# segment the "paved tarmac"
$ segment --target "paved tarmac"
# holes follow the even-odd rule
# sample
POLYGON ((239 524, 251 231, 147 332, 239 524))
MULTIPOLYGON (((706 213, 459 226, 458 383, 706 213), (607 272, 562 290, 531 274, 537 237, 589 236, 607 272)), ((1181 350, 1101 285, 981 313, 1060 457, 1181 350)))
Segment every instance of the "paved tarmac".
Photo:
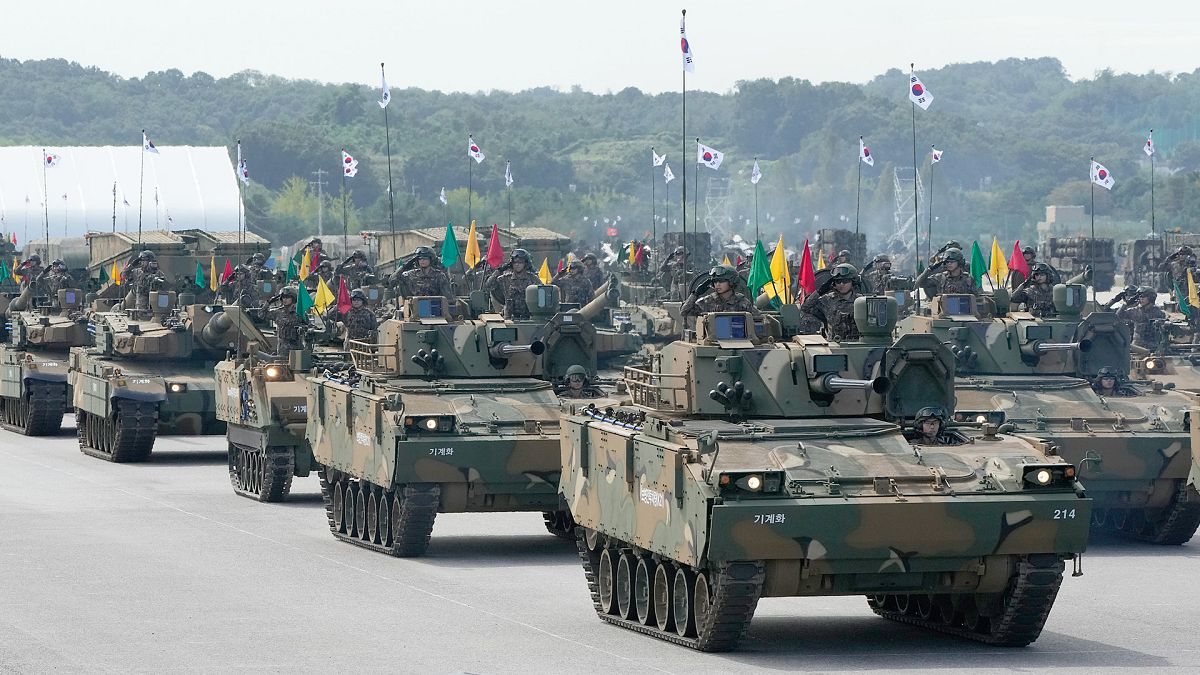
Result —
POLYGON ((539 514, 439 515, 428 556, 403 561, 338 542, 328 532, 316 478, 299 479, 290 503, 260 504, 234 495, 229 486, 221 437, 161 438, 148 465, 115 465, 80 454, 72 430, 59 437, 35 440, 0 430, 0 672, 328 672, 348 666, 386 672, 424 673, 771 672, 1030 670, 1063 672, 1200 669, 1200 538, 1182 547, 1161 548, 1110 540, 1096 541, 1084 561, 1085 577, 1066 580, 1042 637, 1028 648, 1002 649, 922 631, 875 617, 862 597, 764 600, 739 652, 714 655, 698 653, 604 624, 595 617, 573 547, 544 533, 539 514))

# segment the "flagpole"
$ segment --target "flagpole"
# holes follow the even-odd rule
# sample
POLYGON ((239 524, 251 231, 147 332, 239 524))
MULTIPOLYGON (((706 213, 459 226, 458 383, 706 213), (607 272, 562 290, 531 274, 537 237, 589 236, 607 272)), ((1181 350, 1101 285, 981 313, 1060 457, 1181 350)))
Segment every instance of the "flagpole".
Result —
POLYGON ((856 213, 855 242, 859 236, 860 228, 861 200, 861 168, 863 161, 862 157, 863 153, 864 141, 862 136, 860 136, 860 148, 859 155, 856 160, 857 170, 856 205, 856 213))
POLYGON ((656 217, 656 167, 654 163, 654 158, 656 155, 654 147, 651 147, 652 153, 651 180, 652 192, 651 204, 652 212, 652 233, 651 242, 652 250, 656 243, 656 226, 657 222, 656 217))
MULTIPOLYGON (((686 68, 682 69, 682 118, 681 122, 683 143, 681 156, 683 160, 681 164, 682 170, 681 183, 682 187, 681 200, 682 226, 682 242, 684 250, 684 260, 685 272, 687 268, 688 255, 686 233, 686 173, 687 141, 686 118, 686 68)), ((681 17, 686 18, 686 9, 683 9, 681 17)))
MULTIPOLYGON (((698 168, 694 172, 693 216, 693 230, 694 234, 698 232, 698 179, 699 173, 698 168)), ((685 248, 685 268, 691 271, 690 264, 686 264, 690 259, 685 248)), ((700 138, 696 138, 697 147, 699 146, 700 138)), ((684 238, 686 247, 686 232, 684 238)))
MULTIPOLYGON (((239 193, 238 214, 238 224, 239 244, 244 244, 244 236, 242 207, 244 199, 242 173, 242 169, 240 165, 241 156, 240 139, 237 139, 236 142, 239 161, 239 166, 235 167, 237 174, 237 178, 236 182, 239 193)), ((114 198, 114 214, 115 212, 115 196, 114 198)), ((114 230, 115 228, 115 214, 114 216, 114 230)))
MULTIPOLYGON (((472 214, 472 203, 473 181, 473 164, 476 162, 469 152, 468 157, 469 174, 468 197, 468 224, 473 221, 472 214)), ((473 144, 473 135, 469 134, 469 144, 473 144)))
MULTIPOLYGON (((755 219, 756 241, 760 238, 759 227, 759 213, 757 180, 752 184, 754 185, 755 207, 755 219)), ((757 164, 757 158, 755 155, 754 160, 756 166, 757 164)))
POLYGON ((513 227, 512 204, 512 186, 508 182, 508 178, 511 174, 510 170, 511 166, 511 161, 506 159, 506 191, 507 195, 508 217, 509 227, 513 227))
POLYGON ((117 184, 114 180, 113 189, 113 200, 112 223, 112 232, 116 233, 115 232, 116 219, 117 193, 117 184))
POLYGON ((348 233, 347 210, 346 179, 346 172, 343 170, 342 175, 341 188, 343 208, 343 239, 342 246, 344 255, 348 255, 348 233))
MULTIPOLYGON (((918 180, 917 165, 917 152, 915 122, 916 116, 915 112, 916 106, 915 102, 912 102, 912 138, 914 178, 913 183, 914 215, 914 252, 917 264, 920 260, 919 235, 918 191, 917 184, 918 180)), ((915 62, 910 65, 910 73, 915 72, 915 62)), ((919 307, 919 294, 917 302, 919 307)))
MULTIPOLYGON (((1154 149, 1151 144, 1150 162, 1151 172, 1151 230, 1152 238, 1156 231, 1155 226, 1155 221, 1154 184, 1155 180, 1154 161, 1154 149)), ((1150 135, 1152 139, 1153 129, 1150 129, 1150 135)))
POLYGON ((47 162, 45 149, 43 148, 43 196, 44 218, 45 253, 49 256, 49 234, 48 211, 48 190, 46 169, 47 162))
POLYGON ((936 146, 931 145, 931 162, 929 179, 930 183, 930 201, 927 207, 928 226, 927 227, 927 257, 931 256, 932 219, 933 217, 932 211, 933 195, 934 173, 932 158, 932 153, 936 146))
POLYGON ((140 244, 142 240, 142 225, 143 209, 144 187, 144 162, 146 150, 145 145, 145 131, 143 128, 143 146, 141 154, 139 177, 139 199, 138 222, 138 243, 140 244))
MULTIPOLYGON (((385 136, 388 170, 389 221, 390 225, 392 256, 394 261, 396 258, 396 249, 393 188, 392 177, 392 166, 390 150, 390 131, 387 112, 387 106, 384 104, 383 109, 385 125, 385 136)), ((385 83, 384 63, 381 61, 381 78, 385 83)))
MULTIPOLYGON (((1089 163, 1090 207, 1090 212, 1091 238, 1089 243, 1090 253, 1089 258, 1094 258, 1095 242, 1095 222, 1094 199, 1095 178, 1094 171, 1094 155, 1089 163)), ((1094 281, 1092 283, 1092 293, 1093 303, 1096 303, 1096 291, 1094 281)))

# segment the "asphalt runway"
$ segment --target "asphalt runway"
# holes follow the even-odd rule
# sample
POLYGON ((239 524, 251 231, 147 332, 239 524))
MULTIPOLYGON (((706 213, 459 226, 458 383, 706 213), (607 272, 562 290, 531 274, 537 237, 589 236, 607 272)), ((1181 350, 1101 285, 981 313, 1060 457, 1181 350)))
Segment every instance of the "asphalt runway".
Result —
POLYGON ((229 485, 221 437, 171 437, 160 439, 150 464, 116 465, 82 455, 71 430, 56 438, 36 439, 0 432, 0 672, 326 672, 347 667, 402 673, 508 673, 866 671, 1036 670, 1057 672, 1200 669, 1200 538, 1182 547, 1160 548, 1111 540, 1096 540, 1084 560, 1085 577, 1066 580, 1044 632, 1031 647, 1003 650, 878 619, 862 597, 764 600, 738 653, 701 654, 604 624, 595 617, 573 547, 545 533, 539 514, 439 515, 428 556, 402 561, 336 541, 328 532, 316 478, 299 479, 292 500, 285 504, 261 504, 234 495, 229 485))

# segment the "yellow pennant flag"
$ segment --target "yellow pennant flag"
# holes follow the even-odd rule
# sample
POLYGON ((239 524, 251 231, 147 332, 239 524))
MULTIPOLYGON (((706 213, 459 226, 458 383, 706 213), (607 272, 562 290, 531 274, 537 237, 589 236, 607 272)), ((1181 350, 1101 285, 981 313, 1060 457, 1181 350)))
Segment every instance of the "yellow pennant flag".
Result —
POLYGON ((464 262, 468 269, 474 268, 479 262, 481 258, 481 254, 477 238, 476 223, 473 219, 470 224, 466 247, 464 257, 464 262))
POLYGON ((636 259, 637 242, 631 242, 629 245, 629 249, 628 262, 631 266, 635 263, 636 259))
POLYGON ((1198 288, 1191 269, 1187 270, 1188 279, 1187 286, 1188 284, 1187 298, 1188 304, 1195 312, 1195 308, 1200 307, 1200 294, 1198 294, 1198 288))
POLYGON ((790 272, 785 253, 783 238, 781 234, 770 263, 770 269, 772 278, 771 283, 764 285, 762 290, 770 299, 778 295, 782 302, 789 303, 793 301, 790 291, 790 272))
POLYGON ((817 263, 816 270, 822 270, 826 268, 825 257, 824 253, 818 246, 817 251, 817 263))
POLYGON ((314 300, 314 306, 320 314, 324 314, 328 307, 335 302, 335 296, 322 277, 318 277, 319 280, 314 300))
POLYGON ((538 277, 542 284, 551 284, 552 278, 548 265, 548 258, 544 258, 543 263, 538 272, 538 277))
POLYGON ((15 271, 19 264, 18 258, 14 257, 12 267, 13 272, 10 274, 15 282, 20 283, 22 280, 20 275, 15 271))
POLYGON ((990 264, 988 274, 992 281, 997 286, 1002 285, 1008 277, 1009 271, 1004 254, 1000 248, 997 238, 994 236, 990 252, 990 264))
POLYGON ((299 279, 302 281, 306 280, 310 273, 311 261, 310 249, 306 248, 298 272, 299 279))
POLYGON ((116 261, 115 260, 111 269, 110 278, 115 285, 119 286, 122 284, 122 280, 120 270, 116 261))
POLYGON ((727 254, 725 254, 722 261, 722 265, 732 267, 732 265, 729 259, 727 254))
POLYGON ((217 291, 218 287, 218 277, 215 265, 215 254, 210 257, 210 265, 209 286, 212 291, 217 291))

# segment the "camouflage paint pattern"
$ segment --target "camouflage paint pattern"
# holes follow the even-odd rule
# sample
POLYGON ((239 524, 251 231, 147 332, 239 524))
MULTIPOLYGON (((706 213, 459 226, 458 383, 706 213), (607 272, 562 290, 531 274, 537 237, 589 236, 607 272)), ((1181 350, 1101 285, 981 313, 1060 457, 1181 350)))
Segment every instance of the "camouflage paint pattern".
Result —
POLYGON ((307 476, 313 468, 312 451, 305 435, 307 418, 307 382, 285 363, 263 363, 247 356, 229 358, 216 364, 213 371, 216 387, 216 419, 227 424, 227 437, 230 442, 261 450, 271 447, 294 447, 295 463, 294 476, 307 476))
POLYGON ((954 406, 953 354, 931 335, 906 336, 893 343, 894 299, 890 313, 856 344, 837 344, 807 334, 780 343, 771 318, 751 339, 721 339, 712 328, 721 314, 702 317, 696 341, 667 344, 651 370, 625 369, 635 406, 600 413, 577 406, 565 420, 562 436, 563 494, 578 524, 702 570, 722 561, 765 560, 764 595, 864 594, 925 590, 973 592, 1004 589, 1012 556, 1045 552, 1068 557, 1086 547, 1091 503, 1067 472, 1070 467, 1035 439, 997 433, 995 426, 953 426, 959 445, 918 448, 905 439, 901 428, 924 405, 954 406), (708 393, 737 381, 745 393, 726 404, 708 393), (1059 475, 1049 486, 1037 487, 1024 478, 1043 467, 1059 475), (892 381, 887 393, 876 393, 879 376, 892 381), (756 492, 747 481, 753 476, 762 483, 756 492), (830 377, 861 382, 840 385, 830 377))

